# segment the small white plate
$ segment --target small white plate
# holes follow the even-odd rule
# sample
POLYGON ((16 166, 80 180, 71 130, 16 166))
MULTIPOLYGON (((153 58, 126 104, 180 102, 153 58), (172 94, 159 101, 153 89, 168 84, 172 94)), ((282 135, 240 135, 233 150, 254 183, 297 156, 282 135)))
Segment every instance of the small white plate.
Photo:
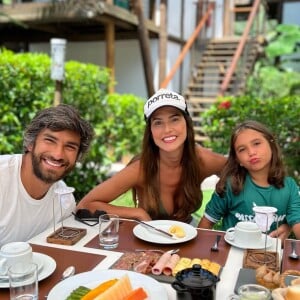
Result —
MULTIPOLYGON (((245 249, 264 249, 265 247, 265 234, 262 234, 262 237, 260 241, 254 245, 252 245, 248 243, 246 244, 235 241, 231 237, 229 238, 228 234, 225 234, 224 238, 227 243, 238 248, 245 249)), ((271 245, 272 247, 272 238, 268 236, 267 235, 266 248, 269 248, 271 245)))
MULTIPOLYGON (((39 272, 38 275, 38 280, 40 281, 46 278, 52 274, 55 270, 56 268, 56 264, 55 260, 51 257, 47 255, 41 253, 35 252, 33 252, 33 263, 37 263, 39 272)), ((0 288, 8 288, 9 286, 8 277, 6 276, 1 276, 0 283, 0 288)))
POLYGON ((51 300, 66 299, 72 291, 80 286, 84 286, 91 289, 97 286, 102 282, 115 278, 120 278, 126 274, 128 275, 133 288, 143 287, 146 292, 148 296, 147 300, 168 300, 167 292, 161 283, 150 277, 146 275, 130 271, 124 270, 98 270, 87 272, 82 273, 75 275, 60 282, 52 288, 48 295, 47 300, 51 300))
POLYGON ((154 230, 140 224, 136 225, 133 229, 133 232, 135 236, 145 241, 154 243, 163 244, 173 244, 182 243, 194 239, 197 235, 197 230, 192 226, 186 223, 177 221, 165 220, 156 220, 152 221, 148 221, 147 223, 158 228, 168 232, 169 228, 173 225, 177 225, 183 228, 185 232, 185 237, 179 238, 173 238, 165 236, 154 230))

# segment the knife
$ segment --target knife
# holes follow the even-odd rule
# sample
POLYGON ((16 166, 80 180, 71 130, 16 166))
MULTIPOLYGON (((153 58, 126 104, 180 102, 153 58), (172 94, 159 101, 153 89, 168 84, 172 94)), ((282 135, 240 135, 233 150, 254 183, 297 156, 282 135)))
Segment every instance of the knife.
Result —
POLYGON ((138 223, 154 230, 161 233, 170 238, 175 238, 174 235, 173 235, 168 232, 151 225, 143 221, 138 220, 136 219, 120 218, 119 219, 119 220, 130 221, 132 221, 138 223))
POLYGON ((138 222, 140 224, 150 228, 167 236, 171 238, 174 238, 174 236, 168 232, 161 229, 157 228, 156 227, 149 224, 143 221, 136 220, 136 222, 138 222))

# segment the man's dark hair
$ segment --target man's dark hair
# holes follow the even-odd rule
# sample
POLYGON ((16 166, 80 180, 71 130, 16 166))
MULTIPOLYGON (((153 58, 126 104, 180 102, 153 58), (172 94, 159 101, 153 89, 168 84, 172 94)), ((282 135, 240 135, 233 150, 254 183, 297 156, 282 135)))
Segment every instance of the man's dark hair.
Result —
POLYGON ((57 106, 44 109, 37 113, 31 122, 27 127, 24 134, 23 147, 24 153, 28 152, 28 147, 34 144, 38 135, 41 131, 45 129, 49 129, 53 131, 58 131, 69 130, 78 133, 80 137, 80 145, 77 159, 80 160, 87 152, 90 146, 90 144, 94 135, 94 131, 92 127, 88 122, 81 118, 78 111, 74 107, 65 104, 61 104, 57 106))

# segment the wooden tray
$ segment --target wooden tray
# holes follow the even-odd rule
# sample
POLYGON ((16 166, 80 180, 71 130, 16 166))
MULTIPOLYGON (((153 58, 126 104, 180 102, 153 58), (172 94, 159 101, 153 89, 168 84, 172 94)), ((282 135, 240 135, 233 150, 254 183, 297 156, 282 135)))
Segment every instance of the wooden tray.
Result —
POLYGON ((248 249, 244 251, 243 268, 246 268, 255 269, 265 264, 268 268, 273 270, 277 272, 280 268, 279 263, 279 257, 277 252, 272 251, 268 251, 251 249, 248 249))
POLYGON ((47 242, 50 243, 60 244, 67 245, 72 245, 79 241, 82 237, 86 235, 87 231, 88 230, 80 228, 72 227, 61 227, 58 229, 49 236, 47 238, 47 242))

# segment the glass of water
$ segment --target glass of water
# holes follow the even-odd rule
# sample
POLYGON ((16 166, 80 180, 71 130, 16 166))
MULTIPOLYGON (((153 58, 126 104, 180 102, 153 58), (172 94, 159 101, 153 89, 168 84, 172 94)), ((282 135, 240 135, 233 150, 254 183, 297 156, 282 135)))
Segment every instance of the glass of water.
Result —
POLYGON ((36 263, 31 263, 19 262, 9 267, 8 272, 10 292, 10 300, 38 300, 38 267, 36 263))
POLYGON ((118 247, 119 241, 119 216, 111 214, 104 214, 99 217, 99 238, 100 246, 105 249, 113 249, 118 247))

